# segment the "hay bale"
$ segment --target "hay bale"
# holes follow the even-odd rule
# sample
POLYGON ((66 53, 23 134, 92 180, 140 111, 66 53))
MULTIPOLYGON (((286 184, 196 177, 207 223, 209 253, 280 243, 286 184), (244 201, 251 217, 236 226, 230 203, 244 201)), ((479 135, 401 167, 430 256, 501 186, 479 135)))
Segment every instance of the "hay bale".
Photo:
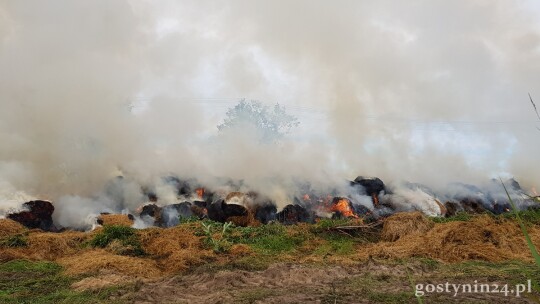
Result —
POLYGON ((381 239, 385 241, 393 242, 405 236, 413 234, 423 234, 430 230, 435 224, 427 218, 422 212, 403 212, 401 213, 397 213, 385 219, 381 235, 381 239))
POLYGON ((65 272, 69 275, 74 275, 94 273, 98 270, 101 271, 109 271, 112 273, 134 277, 151 278, 161 277, 162 273, 158 268, 155 261, 148 259, 116 255, 105 250, 101 249, 94 249, 75 255, 59 259, 57 262, 66 268, 65 272))
POLYGON ((132 226, 134 222, 132 218, 128 215, 120 214, 103 214, 98 217, 98 222, 102 225, 120 225, 130 227, 132 226))
POLYGON ((19 223, 13 220, 9 219, 0 219, 0 238, 3 238, 18 234, 23 233, 26 231, 25 227, 19 223))

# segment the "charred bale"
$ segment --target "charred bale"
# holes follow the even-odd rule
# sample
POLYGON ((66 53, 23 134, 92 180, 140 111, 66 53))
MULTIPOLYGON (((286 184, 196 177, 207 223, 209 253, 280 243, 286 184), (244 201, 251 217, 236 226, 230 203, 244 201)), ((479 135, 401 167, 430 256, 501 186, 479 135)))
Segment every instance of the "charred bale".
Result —
POLYGON ((463 209, 458 203, 449 201, 447 202, 445 202, 444 205, 446 209, 447 213, 446 211, 445 217, 450 217, 454 216, 459 212, 463 210, 463 209))
POLYGON ((248 215, 248 210, 243 206, 235 204, 227 204, 223 199, 219 199, 211 204, 208 208, 208 218, 214 221, 222 222, 226 222, 230 217, 243 217, 248 215))
POLYGON ((307 210, 307 209, 300 205, 295 205, 289 204, 281 211, 276 214, 277 220, 283 224, 288 225, 295 224, 301 222, 313 222, 313 214, 307 210))
POLYGON ((191 209, 192 204, 188 202, 183 202, 181 203, 168 205, 163 207, 161 210, 161 225, 164 227, 170 227, 178 225, 180 223, 180 219, 187 218, 193 216, 193 213, 191 209))
POLYGON ((371 196, 374 206, 377 207, 379 206, 379 194, 385 191, 386 189, 383 181, 376 177, 368 177, 358 176, 351 184, 352 187, 357 189, 358 193, 367 195, 371 196))
POLYGON ((208 217, 208 212, 207 207, 211 204, 204 201, 193 201, 191 208, 192 213, 200 219, 203 219, 208 217))
POLYGON ((226 217, 241 216, 246 216, 248 213, 248 211, 244 206, 236 204, 229 204, 223 203, 223 210, 226 217))
POLYGON ((486 210, 483 205, 483 201, 481 199, 475 198, 465 198, 460 200, 460 205, 464 208, 462 209, 468 213, 476 214, 485 212, 486 210))
POLYGON ((54 207, 51 202, 40 200, 36 200, 34 201, 30 201, 23 204, 23 207, 29 211, 24 211, 17 213, 7 215, 8 218, 18 222, 28 228, 37 228, 41 229, 45 231, 51 231, 55 232, 59 230, 53 225, 52 215, 54 211, 54 207))
POLYGON ((148 204, 143 206, 141 211, 139 215, 142 217, 145 216, 155 217, 159 215, 161 212, 161 208, 155 204, 148 204))
POLYGON ((155 226, 160 226, 162 225, 161 218, 161 207, 158 206, 154 204, 149 204, 143 206, 141 211, 139 215, 143 220, 148 221, 144 219, 152 218, 155 226))
POLYGON ((201 201, 198 200, 194 201, 193 200, 193 205, 198 207, 200 208, 204 208, 206 209, 209 204, 205 201, 201 201))
POLYGON ((277 209, 277 207, 273 204, 264 204, 262 205, 257 207, 255 213, 255 219, 262 223, 262 224, 266 224, 276 219, 277 209))
POLYGON ((208 214, 208 218, 211 220, 224 223, 225 222, 227 218, 225 214, 223 205, 225 204, 224 200, 223 199, 219 199, 208 206, 207 212, 208 214))
POLYGON ((376 177, 367 177, 359 176, 354 180, 354 184, 363 186, 367 195, 379 194, 380 192, 385 190, 385 186, 383 181, 380 179, 376 177))
POLYGON ((509 203, 505 202, 503 203, 497 202, 493 204, 489 211, 496 215, 498 215, 506 212, 510 212, 512 209, 511 210, 511 206, 509 203))

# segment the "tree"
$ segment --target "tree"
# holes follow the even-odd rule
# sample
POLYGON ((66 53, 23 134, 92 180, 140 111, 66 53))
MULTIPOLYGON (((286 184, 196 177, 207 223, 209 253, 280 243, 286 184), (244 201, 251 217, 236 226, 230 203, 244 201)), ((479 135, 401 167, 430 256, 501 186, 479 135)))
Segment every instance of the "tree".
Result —
POLYGON ((299 125, 298 119, 295 117, 286 113, 285 108, 276 103, 273 108, 265 105, 257 101, 247 101, 243 99, 235 106, 227 111, 225 120, 217 127, 219 131, 225 131, 231 129, 235 129, 252 128, 259 132, 261 139, 265 141, 279 139, 291 131, 291 129, 299 125))

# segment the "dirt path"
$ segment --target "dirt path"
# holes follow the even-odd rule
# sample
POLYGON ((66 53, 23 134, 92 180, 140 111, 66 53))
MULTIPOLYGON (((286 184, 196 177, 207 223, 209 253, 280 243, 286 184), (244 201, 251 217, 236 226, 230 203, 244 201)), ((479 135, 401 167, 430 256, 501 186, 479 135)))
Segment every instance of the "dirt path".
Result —
MULTIPOLYGON (((371 262, 364 265, 351 267, 339 266, 314 266, 287 264, 276 264, 263 271, 251 272, 239 270, 185 275, 143 284, 137 292, 127 294, 121 297, 136 304, 157 303, 350 303, 418 303, 412 292, 406 269, 413 274, 417 282, 430 283, 442 282, 438 273, 420 265, 410 268, 400 265, 389 266, 371 262)), ((425 303, 535 303, 525 298, 505 297, 500 294, 461 294, 455 297, 450 294, 431 294, 423 298, 425 303)), ((471 283, 476 279, 471 277, 460 283, 471 283)), ((477 278, 480 283, 486 278, 477 278)))

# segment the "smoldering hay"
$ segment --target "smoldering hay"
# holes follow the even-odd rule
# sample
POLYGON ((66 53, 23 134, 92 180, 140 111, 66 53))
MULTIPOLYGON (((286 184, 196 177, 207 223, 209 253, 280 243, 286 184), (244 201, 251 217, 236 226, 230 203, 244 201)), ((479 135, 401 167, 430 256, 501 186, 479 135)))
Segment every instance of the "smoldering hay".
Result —
MULTIPOLYGON (((533 165, 540 142, 537 120, 526 93, 540 100, 540 10, 536 1, 416 1, 402 5, 393 1, 344 1, 336 4, 325 1, 163 1, 156 3, 145 1, 65 1, 1 1, 0 8, 0 179, 6 197, 0 203, 4 210, 9 197, 26 195, 55 201, 57 216, 68 226, 90 214, 119 205, 115 195, 107 194, 106 185, 120 171, 131 178, 123 190, 121 208, 132 210, 141 204, 140 185, 159 185, 161 176, 173 173, 218 188, 222 177, 243 181, 247 188, 263 193, 283 205, 292 200, 297 180, 309 181, 316 188, 330 188, 359 174, 375 175, 387 180, 417 181, 441 190, 448 182, 479 183, 496 176, 515 176, 526 190, 540 182, 540 174, 533 165), (225 111, 241 98, 255 99, 270 105, 278 102, 299 118, 300 126, 279 141, 264 144, 258 141, 257 132, 247 128, 218 132, 216 126, 224 119, 225 111)), ((160 188, 164 197, 168 190, 166 186, 160 188)))

